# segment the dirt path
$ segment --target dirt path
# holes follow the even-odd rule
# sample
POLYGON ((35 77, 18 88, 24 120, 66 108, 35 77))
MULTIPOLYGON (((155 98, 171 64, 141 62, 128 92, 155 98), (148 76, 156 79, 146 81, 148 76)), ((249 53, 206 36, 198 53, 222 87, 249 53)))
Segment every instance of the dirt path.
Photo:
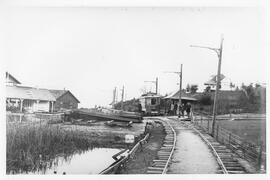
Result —
POLYGON ((170 165, 167 173, 170 174, 212 174, 216 173, 219 167, 217 162, 214 156, 211 151, 202 139, 191 129, 182 126, 178 120, 169 120, 175 130, 177 134, 176 148, 173 155, 171 165, 170 165))
POLYGON ((120 174, 145 174, 147 170, 147 167, 150 166, 157 154, 157 152, 160 148, 162 145, 165 135, 164 129, 162 125, 157 123, 155 123, 153 124, 153 128, 151 131, 150 138, 148 139, 148 143, 146 143, 141 151, 137 152, 133 160, 130 160, 126 166, 126 167, 121 170, 120 174))

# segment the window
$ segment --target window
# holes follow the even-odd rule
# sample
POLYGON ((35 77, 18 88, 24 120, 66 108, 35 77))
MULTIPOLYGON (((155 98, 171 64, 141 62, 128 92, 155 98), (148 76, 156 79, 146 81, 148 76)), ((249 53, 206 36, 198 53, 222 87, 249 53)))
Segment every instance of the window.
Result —
POLYGON ((152 98, 151 101, 151 105, 155 105, 156 103, 156 98, 152 98))

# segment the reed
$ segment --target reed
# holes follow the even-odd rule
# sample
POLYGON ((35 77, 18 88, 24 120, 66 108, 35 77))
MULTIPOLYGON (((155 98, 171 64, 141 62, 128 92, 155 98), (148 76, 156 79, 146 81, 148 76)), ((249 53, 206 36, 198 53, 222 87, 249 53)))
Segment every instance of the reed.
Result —
POLYGON ((65 131, 67 130, 62 129, 60 125, 52 125, 40 122, 36 123, 21 123, 15 122, 11 123, 7 122, 6 133, 7 137, 6 138, 7 142, 6 147, 7 152, 6 155, 6 173, 9 174, 25 173, 33 171, 38 171, 48 167, 52 165, 52 160, 56 158, 59 155, 70 156, 75 152, 88 150, 98 146, 98 142, 94 142, 90 139, 85 136, 81 136, 80 132, 73 130, 65 131))

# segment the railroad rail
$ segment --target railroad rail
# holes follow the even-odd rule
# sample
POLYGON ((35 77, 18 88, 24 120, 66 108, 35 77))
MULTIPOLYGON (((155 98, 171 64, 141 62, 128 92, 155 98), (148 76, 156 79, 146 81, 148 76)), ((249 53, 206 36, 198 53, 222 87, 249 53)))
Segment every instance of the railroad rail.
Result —
MULTIPOLYGON (((256 144, 247 140, 247 139, 242 138, 236 134, 233 133, 227 129, 223 127, 217 123, 215 127, 215 130, 214 139, 218 142, 225 146, 240 157, 250 162, 257 170, 257 171, 264 172, 266 169, 266 161, 265 144, 261 141, 256 144)), ((195 126, 207 132, 211 131, 212 127, 210 124, 211 118, 211 116, 200 116, 200 114, 193 116, 193 122, 195 126)), ((261 120, 261 118, 255 118, 255 116, 244 119, 245 120, 261 120)), ((241 120, 243 119, 237 118, 233 118, 233 120, 241 120)))
POLYGON ((163 145, 160 149, 157 154, 157 158, 153 160, 153 164, 147 169, 147 174, 166 174, 170 162, 175 148, 176 142, 176 133, 174 129, 169 122, 154 118, 156 122, 157 121, 160 122, 163 124, 166 134, 165 139, 163 145))
POLYGON ((226 174, 242 174, 246 173, 246 171, 244 167, 242 167, 242 166, 235 157, 235 154, 229 149, 225 146, 219 143, 212 137, 208 134, 206 133, 202 130, 197 129, 191 124, 189 124, 185 122, 180 122, 185 126, 189 126, 187 127, 191 128, 200 135, 200 136, 206 143, 212 151, 215 156, 220 168, 217 173, 226 174))

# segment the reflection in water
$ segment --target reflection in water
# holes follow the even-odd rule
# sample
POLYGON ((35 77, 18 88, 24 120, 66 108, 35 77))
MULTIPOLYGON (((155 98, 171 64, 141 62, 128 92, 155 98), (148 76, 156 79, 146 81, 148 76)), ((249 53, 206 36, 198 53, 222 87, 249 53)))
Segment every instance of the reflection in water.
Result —
POLYGON ((96 148, 91 150, 74 154, 70 156, 59 156, 56 158, 51 162, 47 162, 47 168, 41 168, 44 170, 34 172, 28 174, 53 174, 57 171, 57 174, 64 174, 62 173, 71 174, 97 174, 114 162, 114 160, 112 156, 122 150, 120 149, 104 148, 96 148))

